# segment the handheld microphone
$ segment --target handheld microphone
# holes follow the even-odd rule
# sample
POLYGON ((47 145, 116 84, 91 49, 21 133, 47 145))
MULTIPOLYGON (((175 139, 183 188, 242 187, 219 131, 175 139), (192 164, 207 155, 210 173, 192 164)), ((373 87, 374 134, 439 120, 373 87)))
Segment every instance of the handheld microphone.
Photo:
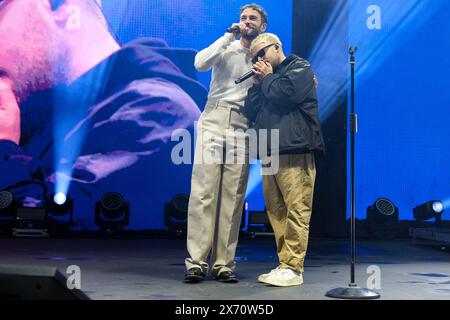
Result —
POLYGON ((237 79, 235 80, 235 84, 238 84, 248 79, 254 75, 254 71, 252 70, 250 70, 250 71, 241 76, 237 79))
POLYGON ((240 28, 238 26, 234 26, 236 27, 228 28, 225 30, 229 33, 240 33, 240 28))

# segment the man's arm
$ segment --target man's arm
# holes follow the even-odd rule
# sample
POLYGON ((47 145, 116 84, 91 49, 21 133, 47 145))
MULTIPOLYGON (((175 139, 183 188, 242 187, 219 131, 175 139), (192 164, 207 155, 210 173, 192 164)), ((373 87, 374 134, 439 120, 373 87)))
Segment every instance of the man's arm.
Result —
POLYGON ((255 83, 248 91, 247 97, 246 98, 244 107, 243 112, 249 121, 254 122, 255 122, 258 113, 261 107, 263 102, 263 98, 261 90, 261 86, 259 83, 255 83))
POLYGON ((314 74, 309 64, 299 64, 282 75, 274 74, 269 74, 262 79, 262 92, 266 98, 276 103, 284 104, 288 101, 292 103, 300 103, 307 97, 311 90, 315 90, 314 78, 314 74))
POLYGON ((197 53, 194 64, 197 70, 203 72, 207 71, 220 61, 222 54, 226 49, 236 38, 242 31, 245 27, 245 24, 241 23, 233 23, 230 29, 234 29, 233 33, 225 33, 222 37, 217 40, 210 46, 197 53))
POLYGON ((203 72, 207 71, 211 69, 213 65, 217 64, 220 60, 222 54, 226 49, 236 38, 233 33, 225 33, 222 37, 215 41, 213 44, 197 53, 194 64, 197 70, 203 72))

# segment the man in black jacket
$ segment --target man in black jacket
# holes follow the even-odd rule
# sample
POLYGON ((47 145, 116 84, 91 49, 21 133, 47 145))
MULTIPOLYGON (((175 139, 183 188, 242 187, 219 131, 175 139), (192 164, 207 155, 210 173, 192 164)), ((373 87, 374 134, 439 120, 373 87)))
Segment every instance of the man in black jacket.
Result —
POLYGON ((279 262, 279 266, 267 274, 260 275, 258 281, 277 286, 286 286, 299 285, 303 283, 304 260, 307 248, 315 178, 316 173, 314 153, 324 151, 324 144, 318 114, 318 105, 314 74, 309 63, 305 60, 293 55, 286 57, 283 52, 281 42, 275 34, 264 33, 253 41, 250 49, 253 58, 256 83, 249 91, 245 106, 247 115, 254 123, 254 129, 279 130, 279 144, 269 141, 268 154, 273 171, 263 176, 263 187, 268 215, 275 234, 279 262), (276 160, 278 166, 273 166, 276 160), (279 150, 274 149, 279 145, 279 150))

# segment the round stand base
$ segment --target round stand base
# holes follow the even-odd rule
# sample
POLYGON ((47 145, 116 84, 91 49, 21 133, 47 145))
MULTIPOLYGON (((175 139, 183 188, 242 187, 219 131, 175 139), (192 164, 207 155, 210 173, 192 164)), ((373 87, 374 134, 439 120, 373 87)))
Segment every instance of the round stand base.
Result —
POLYGON ((336 288, 329 291, 325 294, 326 296, 331 298, 346 299, 376 299, 380 298, 380 294, 378 292, 366 288, 354 287, 348 286, 350 287, 346 287, 336 288))

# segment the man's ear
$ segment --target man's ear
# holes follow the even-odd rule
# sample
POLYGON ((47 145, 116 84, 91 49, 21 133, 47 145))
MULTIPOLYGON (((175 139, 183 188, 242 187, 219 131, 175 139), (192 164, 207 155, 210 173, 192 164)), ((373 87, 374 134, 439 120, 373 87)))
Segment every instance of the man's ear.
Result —
POLYGON ((267 27, 267 23, 262 23, 260 29, 261 33, 264 33, 266 31, 267 27))
POLYGON ((65 0, 49 0, 49 5, 52 10, 52 14, 56 24, 60 27, 69 30, 79 30, 81 27, 81 8, 77 5, 65 0))

